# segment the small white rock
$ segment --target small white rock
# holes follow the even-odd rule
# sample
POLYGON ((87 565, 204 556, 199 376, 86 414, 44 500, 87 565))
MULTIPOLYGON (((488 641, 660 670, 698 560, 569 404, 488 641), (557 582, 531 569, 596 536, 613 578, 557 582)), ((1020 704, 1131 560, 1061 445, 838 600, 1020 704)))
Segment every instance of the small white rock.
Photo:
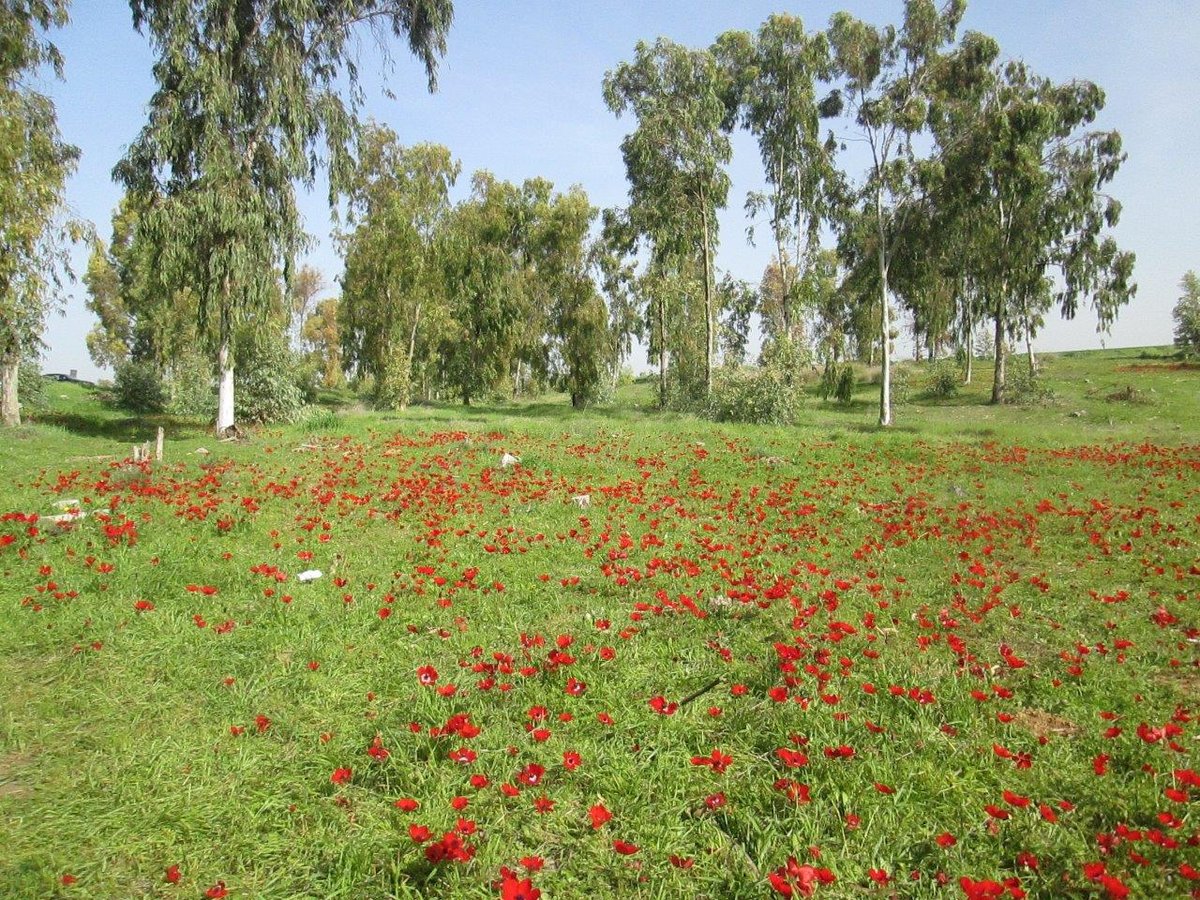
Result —
POLYGON ((200 455, 207 455, 211 452, 207 448, 203 447, 195 449, 194 453, 200 455))
POLYGON ((55 508, 62 510, 68 510, 77 508, 81 505, 81 501, 78 499, 63 499, 57 501, 53 504, 55 508))
POLYGON ((43 517, 46 521, 57 524, 70 524, 81 520, 86 517, 86 513, 78 510, 73 512, 66 512, 54 515, 43 517))
POLYGON ((323 573, 319 570, 312 569, 299 573, 296 577, 299 582, 309 582, 314 581, 322 577, 323 573))
POLYGON ((590 507, 590 494, 582 494, 571 497, 572 501, 581 509, 586 509, 590 507))
POLYGON ((514 466, 520 463, 520 458, 506 452, 501 456, 499 467, 502 469, 514 466))

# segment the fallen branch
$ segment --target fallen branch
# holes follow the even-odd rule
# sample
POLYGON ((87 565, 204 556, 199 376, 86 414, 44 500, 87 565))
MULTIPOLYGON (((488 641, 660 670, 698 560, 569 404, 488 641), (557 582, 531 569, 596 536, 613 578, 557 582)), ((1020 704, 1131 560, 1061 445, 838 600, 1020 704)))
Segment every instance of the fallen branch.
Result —
POLYGON ((719 677, 714 679, 703 687, 681 700, 678 705, 682 707, 690 703, 714 689, 721 683, 721 678, 719 677))

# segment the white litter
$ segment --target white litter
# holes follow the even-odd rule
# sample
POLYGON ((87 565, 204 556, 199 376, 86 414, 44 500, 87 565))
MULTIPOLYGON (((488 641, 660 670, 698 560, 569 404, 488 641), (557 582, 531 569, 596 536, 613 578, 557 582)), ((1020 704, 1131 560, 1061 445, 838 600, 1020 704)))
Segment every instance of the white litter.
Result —
POLYGON ((313 569, 314 570, 307 570, 298 574, 296 577, 299 582, 309 582, 314 581, 322 577, 323 573, 321 571, 313 569))
POLYGON ((503 469, 517 465, 521 462, 520 458, 506 452, 502 456, 500 461, 499 468, 503 469))
POLYGON ((572 501, 581 509, 586 509, 590 507, 590 494, 582 494, 571 497, 572 501))

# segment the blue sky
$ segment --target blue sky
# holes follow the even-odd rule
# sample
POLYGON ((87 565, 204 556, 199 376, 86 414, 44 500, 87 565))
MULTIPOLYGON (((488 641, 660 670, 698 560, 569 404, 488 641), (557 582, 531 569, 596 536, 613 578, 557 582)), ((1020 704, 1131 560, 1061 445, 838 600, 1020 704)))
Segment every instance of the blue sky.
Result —
MULTIPOLYGON (((600 85, 606 71, 631 58, 636 41, 664 36, 692 46, 706 46, 725 29, 754 30, 773 11, 800 15, 810 29, 822 28, 839 8, 878 24, 900 21, 901 0, 787 3, 744 0, 458 0, 436 94, 425 93, 423 73, 398 45, 392 70, 382 67, 367 35, 362 38, 365 114, 391 126, 406 144, 432 140, 447 145, 464 166, 458 190, 465 193, 473 170, 485 169, 514 182, 540 175, 562 188, 580 183, 596 206, 623 205, 627 190, 618 144, 634 123, 614 117, 603 104, 600 85)), ((1106 337, 1084 311, 1070 324, 1052 318, 1034 345, 1043 350, 1170 343, 1172 310, 1184 271, 1200 268, 1200 93, 1200 4, 1191 0, 1149 4, 1120 0, 977 0, 969 5, 963 27, 995 36, 1005 57, 1025 59, 1034 71, 1058 80, 1090 79, 1106 90, 1108 103, 1095 127, 1121 131, 1128 159, 1110 188, 1125 207, 1116 240, 1137 255, 1138 294, 1106 337)), ((119 194, 110 171, 141 126, 153 87, 149 44, 133 30, 128 5, 118 0, 74 0, 71 25, 54 36, 67 61, 65 82, 42 84, 56 99, 62 134, 82 150, 81 163, 66 192, 75 213, 93 221, 106 239, 119 194)), ((757 283, 770 254, 765 241, 749 247, 742 205, 747 192, 761 185, 757 150, 748 136, 735 138, 729 210, 722 215, 717 269, 757 283)), ((92 325, 80 283, 71 289, 64 316, 52 315, 46 325, 45 371, 78 369, 82 378, 102 375, 89 360, 83 338, 92 325)), ((342 266, 329 236, 331 224, 322 185, 300 203, 316 243, 308 257, 332 285, 342 266)), ((863 169, 851 151, 842 164, 854 175, 863 169)), ((86 251, 76 252, 77 272, 85 271, 86 251)), ((634 368, 645 367, 644 354, 635 353, 634 368)))

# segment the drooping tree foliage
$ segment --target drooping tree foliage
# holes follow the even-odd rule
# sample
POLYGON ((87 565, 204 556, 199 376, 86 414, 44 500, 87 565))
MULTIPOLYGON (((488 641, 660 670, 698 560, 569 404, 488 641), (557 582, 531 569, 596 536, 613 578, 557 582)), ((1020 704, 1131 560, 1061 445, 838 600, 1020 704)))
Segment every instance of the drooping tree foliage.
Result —
POLYGON ((38 73, 47 66, 60 78, 64 61, 56 48, 44 37, 46 31, 66 25, 68 12, 67 0, 8 0, 0 5, 0 420, 6 427, 20 424, 18 385, 22 357, 37 357, 46 313, 61 300, 62 277, 68 273, 65 244, 81 235, 84 228, 65 214, 64 187, 78 160, 78 150, 61 139, 53 101, 33 86, 38 73))
POLYGON ((732 98, 740 120, 758 144, 767 190, 752 192, 746 200, 746 212, 751 217, 750 236, 754 236, 754 219, 765 212, 776 251, 772 277, 764 277, 761 293, 765 337, 770 341, 803 342, 804 307, 801 284, 819 247, 820 228, 832 215, 842 179, 833 162, 836 144, 831 134, 822 135, 821 120, 837 110, 836 97, 821 96, 821 88, 833 75, 828 39, 823 32, 807 32, 798 16, 779 14, 770 16, 754 36, 744 32, 728 32, 720 37, 713 48, 727 71, 732 98))
POLYGON ((263 316, 277 293, 275 273, 281 268, 287 278, 305 237, 294 194, 296 183, 311 187, 321 160, 328 162, 332 198, 344 188, 351 171, 361 93, 356 62, 356 31, 361 27, 403 38, 425 67, 431 90, 452 16, 451 0, 171 0, 131 0, 134 25, 147 35, 156 54, 154 73, 158 88, 151 100, 148 120, 114 173, 145 207, 140 223, 159 250, 156 273, 167 290, 192 284, 200 333, 216 352, 220 373, 217 430, 233 426, 234 333, 239 323, 263 316))
POLYGON ((992 401, 1003 402, 1008 342, 1024 334, 1033 366, 1031 341, 1055 301, 1063 318, 1074 318, 1082 302, 1091 302, 1101 330, 1107 329, 1137 289, 1132 280, 1134 255, 1120 250, 1106 230, 1118 224, 1121 204, 1104 192, 1125 158, 1118 132, 1084 131, 1104 106, 1104 94, 1096 85, 1082 80, 1061 84, 1033 74, 1025 63, 1017 61, 989 68, 974 92, 955 91, 939 106, 938 141, 945 147, 939 197, 940 234, 956 234, 958 270, 983 289, 987 307, 979 311, 992 320, 996 361, 992 401))
POLYGON ((633 62, 623 63, 604 78, 604 97, 610 109, 618 115, 629 112, 636 118, 637 128, 623 140, 621 149, 630 186, 626 215, 628 247, 645 246, 650 258, 643 277, 652 348, 660 359, 660 397, 665 403, 668 360, 675 367, 682 396, 703 396, 710 390, 716 349, 717 301, 714 279, 717 232, 716 211, 726 205, 729 183, 726 167, 732 155, 728 132, 733 123, 729 74, 710 50, 692 50, 660 37, 654 44, 638 43, 633 62))

